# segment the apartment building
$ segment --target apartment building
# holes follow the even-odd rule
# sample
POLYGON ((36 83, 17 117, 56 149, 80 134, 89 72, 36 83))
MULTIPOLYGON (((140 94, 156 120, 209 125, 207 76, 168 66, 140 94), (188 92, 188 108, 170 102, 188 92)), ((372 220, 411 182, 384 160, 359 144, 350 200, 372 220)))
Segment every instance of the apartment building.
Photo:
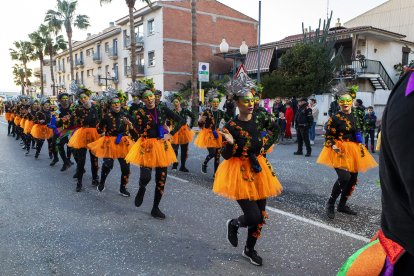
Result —
MULTIPOLYGON (((177 91, 180 87, 179 83, 185 83, 191 79, 191 7, 189 1, 154 1, 151 8, 147 6, 134 12, 134 24, 137 47, 137 78, 152 78, 157 89, 164 91, 177 91)), ((113 22, 105 29, 94 35, 89 34, 84 41, 77 41, 73 43, 74 76, 77 81, 94 91, 103 91, 109 85, 118 89, 126 90, 131 81, 130 58, 130 34, 129 17, 125 16, 113 22)), ((223 74, 231 72, 232 61, 224 59, 215 55, 218 51, 222 38, 226 38, 231 49, 238 49, 243 40, 249 45, 255 45, 257 41, 257 21, 215 0, 201 1, 197 3, 197 62, 210 62, 210 74, 223 74)), ((56 56, 55 75, 55 84, 68 90, 71 82, 69 56, 69 51, 64 51, 56 56)), ((45 89, 45 94, 52 94, 50 84, 45 89)))

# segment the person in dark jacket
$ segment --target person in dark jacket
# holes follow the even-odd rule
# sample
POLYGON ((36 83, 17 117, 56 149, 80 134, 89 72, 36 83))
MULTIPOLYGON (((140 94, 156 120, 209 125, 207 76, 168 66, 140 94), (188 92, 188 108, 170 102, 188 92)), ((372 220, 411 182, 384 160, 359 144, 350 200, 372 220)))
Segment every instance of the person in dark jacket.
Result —
POLYGON ((308 106, 308 102, 307 98, 299 98, 299 108, 296 112, 294 122, 295 120, 295 126, 297 134, 298 150, 293 155, 303 155, 303 143, 305 143, 307 152, 306 152, 305 156, 308 157, 311 155, 311 147, 309 137, 309 130, 313 122, 312 110, 308 106))
POLYGON ((371 152, 375 153, 374 141, 376 125, 377 118, 375 114, 374 110, 372 106, 367 107, 367 114, 365 114, 364 119, 364 131, 365 141, 365 145, 368 150, 368 145, 369 139, 370 137, 371 143, 371 152))
POLYGON ((234 102, 227 96, 226 95, 226 100, 223 106, 223 108, 228 116, 229 118, 233 118, 236 114, 236 107, 234 102))

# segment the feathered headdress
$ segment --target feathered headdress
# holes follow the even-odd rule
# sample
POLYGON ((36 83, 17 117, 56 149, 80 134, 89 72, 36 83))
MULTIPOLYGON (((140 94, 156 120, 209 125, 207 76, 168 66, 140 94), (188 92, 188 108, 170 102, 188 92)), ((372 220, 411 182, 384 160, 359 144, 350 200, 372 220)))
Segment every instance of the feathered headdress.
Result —
POLYGON ((181 102, 183 98, 181 94, 177 92, 172 92, 170 93, 165 97, 168 102, 172 102, 176 99, 177 99, 181 102))
POLYGON ((226 91, 227 95, 234 99, 236 97, 240 97, 245 95, 249 92, 253 93, 254 95, 258 95, 261 93, 261 89, 257 86, 255 80, 251 79, 248 75, 243 72, 242 72, 235 78, 230 81, 226 84, 226 91))
POLYGON ((125 90, 133 96, 137 96, 141 98, 142 94, 147 90, 151 88, 146 84, 141 81, 136 81, 128 85, 128 88, 125 90))
POLYGON ((206 95, 206 97, 210 103, 214 98, 218 98, 220 101, 223 95, 219 92, 220 91, 216 88, 212 88, 210 89, 209 89, 206 95))
POLYGON ((90 96, 92 93, 92 91, 87 88, 83 86, 78 86, 77 82, 75 80, 71 82, 70 89, 71 93, 72 93, 78 97, 82 94, 87 94, 85 95, 90 96))

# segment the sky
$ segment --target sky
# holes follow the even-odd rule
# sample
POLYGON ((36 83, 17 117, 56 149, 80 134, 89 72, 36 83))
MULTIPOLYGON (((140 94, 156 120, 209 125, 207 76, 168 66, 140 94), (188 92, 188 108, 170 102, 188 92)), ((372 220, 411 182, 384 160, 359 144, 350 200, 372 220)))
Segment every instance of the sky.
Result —
MULTIPOLYGON (((265 43, 279 40, 289 35, 297 34, 302 32, 302 22, 314 29, 317 25, 320 18, 326 18, 327 10, 332 10, 334 22, 339 18, 343 23, 387 1, 387 0, 303 0, 262 0, 262 30, 261 42, 265 43)), ((7 1, 7 5, 3 5, 0 11, 0 34, 2 43, 0 43, 0 92, 17 92, 21 90, 13 83, 12 68, 16 61, 11 61, 9 48, 14 48, 13 41, 28 40, 28 34, 37 30, 38 26, 43 23, 46 12, 50 9, 56 9, 56 0, 17 0, 7 1)), ((91 27, 84 31, 73 29, 73 40, 85 40, 87 33, 98 33, 109 26, 109 22, 118 20, 128 14, 128 9, 124 0, 112 0, 113 3, 100 5, 98 0, 78 0, 77 14, 89 15, 91 27)), ((253 18, 258 20, 258 0, 218 0, 221 2, 253 18)), ((143 5, 137 0, 136 8, 139 9, 143 5)))

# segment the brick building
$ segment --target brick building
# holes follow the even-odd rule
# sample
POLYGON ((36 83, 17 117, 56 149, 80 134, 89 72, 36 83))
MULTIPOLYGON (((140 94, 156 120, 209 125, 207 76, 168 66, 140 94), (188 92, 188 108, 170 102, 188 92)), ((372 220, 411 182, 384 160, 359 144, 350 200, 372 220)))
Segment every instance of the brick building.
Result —
MULTIPOLYGON (((165 91, 177 91, 180 87, 177 82, 186 83, 191 77, 191 6, 189 1, 169 0, 171 1, 153 1, 151 8, 147 6, 134 12, 134 22, 137 46, 137 65, 138 69, 137 77, 153 78, 156 88, 165 91)), ((75 65, 75 78, 82 84, 95 91, 102 91, 109 85, 125 90, 131 82, 130 58, 129 47, 130 43, 129 26, 129 17, 126 16, 110 23, 109 27, 97 34, 90 35, 83 41, 77 41, 73 43, 73 57, 75 65), (106 77, 110 80, 101 80, 106 77)), ((231 49, 234 50, 239 48, 244 39, 247 45, 255 45, 257 41, 258 22, 251 18, 215 0, 197 1, 197 62, 210 62, 210 74, 224 74, 232 71, 232 61, 215 55, 218 51, 222 38, 226 39, 231 49)), ((67 50, 56 56, 55 75, 55 82, 69 90, 70 81, 69 54, 67 50)), ((45 82, 45 94, 50 94, 50 83, 45 82)))

